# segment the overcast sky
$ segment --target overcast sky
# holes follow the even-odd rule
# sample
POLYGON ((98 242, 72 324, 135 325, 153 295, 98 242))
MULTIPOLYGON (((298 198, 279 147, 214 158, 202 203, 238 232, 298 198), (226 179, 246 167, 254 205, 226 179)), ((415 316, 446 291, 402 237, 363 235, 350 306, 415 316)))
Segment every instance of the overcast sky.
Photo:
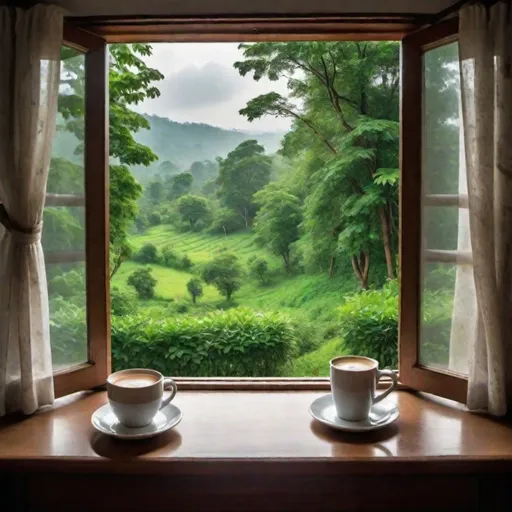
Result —
POLYGON ((274 82, 264 79, 257 82, 249 75, 241 77, 237 70, 233 68, 233 63, 242 59, 242 51, 238 49, 238 43, 154 43, 153 48, 153 55, 147 59, 148 65, 157 69, 165 76, 164 80, 156 84, 161 93, 160 97, 140 104, 135 108, 140 112, 167 117, 174 121, 204 123, 228 129, 275 132, 288 130, 290 124, 290 120, 266 116, 249 124, 245 117, 239 115, 239 110, 246 106, 247 101, 258 95, 274 91, 286 95, 286 80, 274 82))

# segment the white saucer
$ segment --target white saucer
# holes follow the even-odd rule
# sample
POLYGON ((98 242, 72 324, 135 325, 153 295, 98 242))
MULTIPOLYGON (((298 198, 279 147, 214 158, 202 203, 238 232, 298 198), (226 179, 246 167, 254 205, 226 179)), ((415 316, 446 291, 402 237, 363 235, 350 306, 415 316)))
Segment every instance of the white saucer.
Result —
POLYGON ((178 407, 171 403, 160 410, 150 424, 144 427, 138 428, 129 428, 121 424, 113 412, 109 404, 102 406, 93 413, 91 419, 91 423, 96 430, 110 436, 121 439, 146 439, 169 430, 179 424, 182 418, 182 413, 178 407))
POLYGON ((397 420, 399 416, 399 411, 396 405, 392 402, 386 399, 372 406, 368 419, 360 421, 347 421, 342 419, 337 416, 335 405, 331 394, 327 394, 317 399, 310 405, 309 412, 318 421, 334 429, 351 432, 365 432, 379 429, 391 424, 397 420))

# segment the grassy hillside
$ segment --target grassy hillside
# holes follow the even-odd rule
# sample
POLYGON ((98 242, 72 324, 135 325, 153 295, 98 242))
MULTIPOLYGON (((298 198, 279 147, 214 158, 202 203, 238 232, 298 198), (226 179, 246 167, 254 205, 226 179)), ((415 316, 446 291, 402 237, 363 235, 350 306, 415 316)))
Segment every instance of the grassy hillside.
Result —
MULTIPOLYGON (((240 290, 235 293, 234 301, 239 305, 262 311, 268 310, 284 312, 301 325, 301 330, 312 337, 313 350, 297 359, 291 374, 296 376, 328 374, 328 362, 334 356, 343 353, 343 344, 338 335, 337 307, 342 303, 344 294, 356 290, 356 283, 347 278, 329 278, 326 274, 312 275, 287 275, 282 268, 281 260, 255 243, 251 233, 246 232, 225 236, 200 233, 177 233, 169 226, 158 226, 149 230, 143 235, 131 237, 131 242, 136 250, 146 243, 151 243, 160 249, 170 245, 177 253, 186 254, 196 264, 204 263, 224 251, 234 252, 246 268, 249 257, 253 256, 266 258, 271 268, 271 283, 265 287, 247 276, 240 290)), ((188 314, 200 314, 223 305, 223 298, 214 287, 203 285, 204 294, 196 307, 192 305, 186 287, 187 281, 194 275, 190 272, 179 271, 158 265, 150 265, 157 281, 155 301, 139 301, 139 307, 162 307, 171 301, 189 304, 188 314)), ((112 284, 125 291, 132 290, 126 283, 129 275, 140 264, 130 261, 124 263, 113 279, 112 284)))

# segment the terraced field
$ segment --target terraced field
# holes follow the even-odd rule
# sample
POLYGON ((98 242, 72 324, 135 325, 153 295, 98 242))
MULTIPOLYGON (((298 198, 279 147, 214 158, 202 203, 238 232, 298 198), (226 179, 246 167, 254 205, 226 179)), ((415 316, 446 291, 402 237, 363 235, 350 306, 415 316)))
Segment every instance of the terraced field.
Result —
POLYGON ((277 257, 257 245, 254 241, 253 235, 249 232, 235 233, 228 236, 186 232, 182 233, 177 232, 167 225, 162 225, 150 229, 145 234, 130 238, 134 249, 139 249, 144 243, 152 243, 160 250, 167 246, 180 253, 188 255, 194 263, 204 263, 224 251, 234 252, 244 263, 252 256, 266 258, 271 266, 279 267, 283 264, 277 257))

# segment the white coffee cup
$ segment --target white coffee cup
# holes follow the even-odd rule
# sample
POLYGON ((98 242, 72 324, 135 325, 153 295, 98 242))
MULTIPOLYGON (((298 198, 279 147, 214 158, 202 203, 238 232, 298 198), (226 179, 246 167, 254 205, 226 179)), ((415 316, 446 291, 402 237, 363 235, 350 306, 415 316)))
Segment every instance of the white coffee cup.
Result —
POLYGON ((339 356, 330 361, 330 378, 332 394, 338 416, 342 419, 348 421, 361 421, 368 418, 372 405, 381 401, 395 389, 397 384, 397 374, 391 370, 378 370, 378 361, 367 357, 359 356, 339 356), (376 393, 376 386, 379 380, 383 376, 391 377, 392 385, 377 397, 376 393))
POLYGON ((107 380, 107 394, 110 405, 114 413, 120 422, 127 427, 136 428, 149 425, 160 409, 168 405, 176 395, 177 387, 173 379, 164 376, 157 371, 148 369, 129 369, 116 372, 110 375, 107 380), (164 389, 171 388, 169 393, 164 398, 164 389))

